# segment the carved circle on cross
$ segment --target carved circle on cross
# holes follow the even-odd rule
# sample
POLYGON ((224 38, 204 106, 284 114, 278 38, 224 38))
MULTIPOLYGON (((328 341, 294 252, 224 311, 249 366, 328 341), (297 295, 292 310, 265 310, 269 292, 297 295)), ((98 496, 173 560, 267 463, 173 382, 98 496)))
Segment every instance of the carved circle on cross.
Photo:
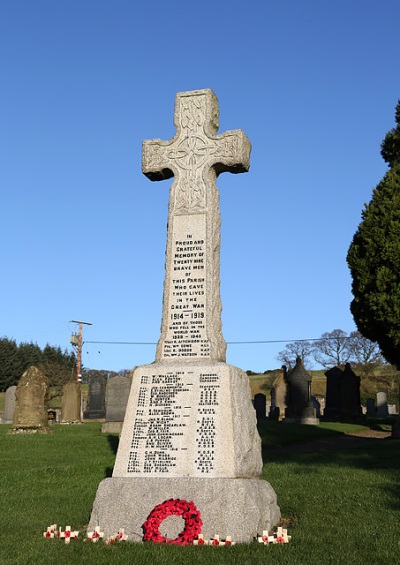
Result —
POLYGON ((198 135, 185 136, 178 144, 177 149, 172 149, 167 153, 168 158, 174 160, 179 168, 186 170, 199 169, 205 164, 207 157, 215 151, 215 146, 209 142, 206 138, 197 134, 198 135))

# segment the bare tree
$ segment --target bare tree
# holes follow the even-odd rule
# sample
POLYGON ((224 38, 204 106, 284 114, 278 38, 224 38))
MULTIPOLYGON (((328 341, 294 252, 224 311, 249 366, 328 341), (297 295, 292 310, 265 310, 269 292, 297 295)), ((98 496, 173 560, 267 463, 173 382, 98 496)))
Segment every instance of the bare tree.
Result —
POLYGON ((313 365, 310 359, 313 352, 314 347, 312 343, 303 339, 298 341, 292 342, 286 344, 285 349, 278 353, 276 358, 281 364, 286 366, 288 369, 292 369, 295 366, 297 357, 299 357, 302 359, 304 366, 307 370, 311 369, 313 365))
POLYGON ((314 343, 314 358, 317 363, 328 369, 334 366, 340 367, 345 365, 349 361, 351 354, 349 347, 348 337, 346 332, 340 329, 336 329, 332 331, 322 334, 321 338, 314 343))
POLYGON ((382 365, 384 360, 378 344, 365 337, 358 331, 353 331, 348 338, 348 347, 351 355, 350 359, 355 365, 358 372, 363 376, 371 376, 374 372, 375 368, 382 365))

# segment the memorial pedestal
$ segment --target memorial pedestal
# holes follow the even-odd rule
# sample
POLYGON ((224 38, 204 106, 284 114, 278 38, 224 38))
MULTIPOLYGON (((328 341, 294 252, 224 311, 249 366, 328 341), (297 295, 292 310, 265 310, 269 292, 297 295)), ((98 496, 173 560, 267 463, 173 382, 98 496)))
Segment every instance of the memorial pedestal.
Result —
MULTIPOLYGON (((128 478, 114 477, 103 480, 99 485, 88 529, 93 530, 99 524, 106 538, 123 528, 130 541, 141 542, 143 537, 142 525, 154 507, 170 498, 193 501, 200 512, 203 523, 202 530, 205 539, 214 537, 216 533, 223 539, 230 535, 235 542, 250 542, 265 530, 272 529, 280 520, 280 513, 276 501, 276 495, 269 483, 261 479, 197 478, 128 478)), ((168 519, 159 526, 161 533, 171 539, 175 539, 178 529, 168 519)), ((183 530, 183 525, 178 531, 183 530)))
MULTIPOLYGON (((154 507, 171 498, 192 500, 201 513, 204 537, 231 535, 234 541, 249 542, 260 533, 275 526, 280 517, 275 494, 269 483, 262 479, 261 441, 257 431, 255 411, 252 405, 248 376, 242 371, 223 362, 165 362, 138 367, 135 371, 112 479, 104 479, 99 486, 89 526, 92 530, 98 524, 108 536, 123 528, 130 539, 141 541, 143 534, 141 527, 154 507)), ((169 536, 167 521, 165 535, 169 536)))

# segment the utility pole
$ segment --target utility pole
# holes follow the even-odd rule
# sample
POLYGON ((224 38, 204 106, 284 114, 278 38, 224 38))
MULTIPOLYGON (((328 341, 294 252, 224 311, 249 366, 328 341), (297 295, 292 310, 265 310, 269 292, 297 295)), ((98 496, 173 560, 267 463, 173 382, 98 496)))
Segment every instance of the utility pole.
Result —
POLYGON ((79 325, 79 329, 78 336, 75 332, 71 335, 70 342, 73 347, 77 349, 77 372, 76 379, 79 384, 81 381, 81 374, 82 356, 82 352, 83 338, 82 331, 83 325, 93 325, 87 322, 81 321, 71 320, 71 323, 75 323, 79 325))

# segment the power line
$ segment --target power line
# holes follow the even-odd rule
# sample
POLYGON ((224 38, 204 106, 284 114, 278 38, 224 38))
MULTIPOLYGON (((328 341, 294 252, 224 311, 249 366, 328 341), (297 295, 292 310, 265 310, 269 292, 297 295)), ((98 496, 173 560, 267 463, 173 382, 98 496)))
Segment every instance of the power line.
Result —
MULTIPOLYGON (((302 339, 280 340, 268 340, 246 341, 227 341, 226 343, 230 345, 237 344, 266 344, 279 343, 302 342, 314 341, 333 340, 338 338, 311 338, 309 339, 302 339)), ((158 342, 139 342, 117 341, 85 341, 85 344, 100 344, 123 345, 156 345, 158 342)), ((349 339, 348 335, 340 338, 341 339, 349 339)))

